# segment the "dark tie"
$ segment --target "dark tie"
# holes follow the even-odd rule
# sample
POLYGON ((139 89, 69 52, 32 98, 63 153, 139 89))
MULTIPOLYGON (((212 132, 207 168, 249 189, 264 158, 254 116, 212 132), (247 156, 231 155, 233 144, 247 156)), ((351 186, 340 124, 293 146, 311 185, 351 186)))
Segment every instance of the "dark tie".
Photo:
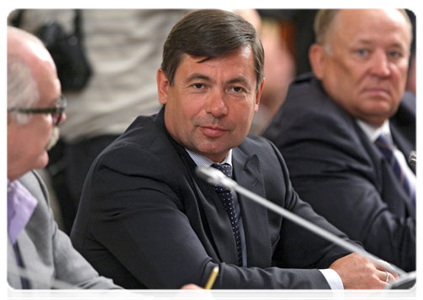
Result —
POLYGON ((375 142, 376 145, 382 153, 391 166, 393 170, 401 185, 407 194, 413 201, 415 205, 415 197, 416 197, 414 188, 411 185, 407 176, 405 172, 401 166, 394 153, 395 147, 392 143, 387 136, 382 134, 378 138, 375 142))
MULTIPOLYGON (((221 186, 215 186, 215 189, 218 195, 221 200, 226 211, 230 219, 233 234, 235 238, 238 258, 238 265, 242 267, 242 250, 240 232, 237 214, 236 214, 234 202, 231 190, 221 186)), ((224 164, 213 164, 212 167, 217 169, 224 173, 227 176, 231 178, 231 165, 226 163, 224 164)))

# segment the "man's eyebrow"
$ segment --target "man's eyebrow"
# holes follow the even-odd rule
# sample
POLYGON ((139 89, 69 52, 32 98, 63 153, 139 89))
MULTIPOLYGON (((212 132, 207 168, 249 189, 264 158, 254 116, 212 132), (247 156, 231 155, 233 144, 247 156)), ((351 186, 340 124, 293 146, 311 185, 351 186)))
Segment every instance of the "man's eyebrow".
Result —
POLYGON ((188 77, 189 78, 185 81, 190 82, 196 80, 197 80, 201 79, 199 80, 211 81, 210 77, 207 76, 203 74, 199 73, 195 73, 188 77))
POLYGON ((240 83, 244 85, 249 86, 249 84, 246 78, 242 76, 238 76, 240 77, 236 77, 228 81, 228 84, 240 83))
POLYGON ((250 84, 247 79, 243 76, 241 76, 233 78, 226 83, 228 84, 237 84, 237 83, 242 85, 248 89, 250 89, 250 84))
MULTIPOLYGON (((210 82, 213 80, 208 76, 200 73, 195 73, 193 74, 187 78, 186 82, 188 83, 197 80, 202 80, 210 82)), ((233 78, 226 82, 226 84, 241 84, 247 87, 249 87, 250 86, 248 81, 244 76, 241 76, 233 78)))

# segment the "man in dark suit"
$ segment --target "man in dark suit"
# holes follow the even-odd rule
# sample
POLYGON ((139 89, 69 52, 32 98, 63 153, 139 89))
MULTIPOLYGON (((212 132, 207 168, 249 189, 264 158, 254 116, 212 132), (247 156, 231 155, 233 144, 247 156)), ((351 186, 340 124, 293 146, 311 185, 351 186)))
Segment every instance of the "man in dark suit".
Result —
POLYGON ((300 200, 290 184, 287 170, 279 151, 268 141, 259 137, 246 138, 253 115, 257 111, 263 86, 263 48, 252 25, 233 13, 217 10, 200 10, 188 14, 173 27, 164 46, 163 63, 157 74, 159 100, 164 106, 158 115, 138 117, 122 136, 105 149, 92 165, 85 183, 81 203, 71 237, 75 246, 100 273, 111 277, 119 284, 128 288, 174 288, 190 281, 203 287, 215 265, 220 269, 214 288, 383 288, 393 276, 356 254, 352 254, 246 199, 242 196, 207 184, 195 175, 196 165, 214 165, 228 172, 242 185, 346 240, 346 236, 313 211, 309 205, 300 200))
MULTIPOLYGON (((5 188, 5 256, 6 260, 5 291, 5 299, 30 299, 37 300, 60 299, 123 299, 153 300, 157 298, 133 294, 116 285, 109 279, 99 276, 92 266, 73 248, 68 236, 58 229, 50 208, 47 190, 41 179, 33 169, 44 168, 48 161, 47 148, 51 147, 57 139, 57 126, 66 120, 66 116, 63 112, 67 103, 60 94, 60 84, 53 60, 41 41, 34 36, 19 29, 6 27, 5 34, 5 72, 5 188)), ((210 300, 215 299, 209 294, 205 295, 203 289, 191 284, 181 289, 174 300, 210 300)))
POLYGON ((310 203, 314 209, 351 238, 360 241, 367 250, 407 271, 415 270, 416 254, 415 167, 406 163, 411 151, 415 149, 415 96, 404 91, 405 87, 411 37, 411 26, 405 12, 400 10, 322 10, 317 16, 315 26, 317 42, 310 49, 310 58, 314 73, 301 76, 291 85, 286 101, 263 135, 274 142, 286 160, 294 188, 302 199, 310 203), (393 145, 383 144, 379 134, 386 134, 388 141, 393 141, 393 145))

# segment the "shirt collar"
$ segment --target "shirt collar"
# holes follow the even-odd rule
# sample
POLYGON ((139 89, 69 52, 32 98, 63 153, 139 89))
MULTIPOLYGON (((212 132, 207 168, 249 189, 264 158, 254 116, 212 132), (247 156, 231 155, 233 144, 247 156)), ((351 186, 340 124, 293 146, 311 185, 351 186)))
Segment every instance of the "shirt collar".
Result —
MULTIPOLYGON (((196 164, 198 166, 212 166, 210 165, 217 163, 204 156, 189 150, 185 148, 185 149, 196 164)), ((220 164, 227 163, 232 166, 232 149, 230 149, 227 156, 226 157, 220 164)))
POLYGON ((8 234, 12 244, 15 244, 18 236, 20 232, 24 229, 26 225, 29 221, 38 203, 37 199, 17 180, 10 182, 8 178, 7 187, 7 208, 8 234))
POLYGON ((383 134, 389 138, 392 143, 392 138, 389 125, 389 120, 385 120, 385 122, 379 127, 375 127, 361 120, 357 119, 356 121, 359 126, 370 140, 370 141, 375 142, 378 137, 382 134, 383 134))

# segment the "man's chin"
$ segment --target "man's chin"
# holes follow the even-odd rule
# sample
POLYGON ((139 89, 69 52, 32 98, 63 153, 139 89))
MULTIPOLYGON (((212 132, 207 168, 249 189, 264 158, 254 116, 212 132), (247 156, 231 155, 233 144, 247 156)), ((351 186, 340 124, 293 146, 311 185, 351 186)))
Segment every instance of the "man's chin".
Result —
POLYGON ((60 133, 60 131, 58 127, 54 127, 53 130, 52 134, 46 146, 46 150, 48 151, 52 149, 59 139, 60 133))

